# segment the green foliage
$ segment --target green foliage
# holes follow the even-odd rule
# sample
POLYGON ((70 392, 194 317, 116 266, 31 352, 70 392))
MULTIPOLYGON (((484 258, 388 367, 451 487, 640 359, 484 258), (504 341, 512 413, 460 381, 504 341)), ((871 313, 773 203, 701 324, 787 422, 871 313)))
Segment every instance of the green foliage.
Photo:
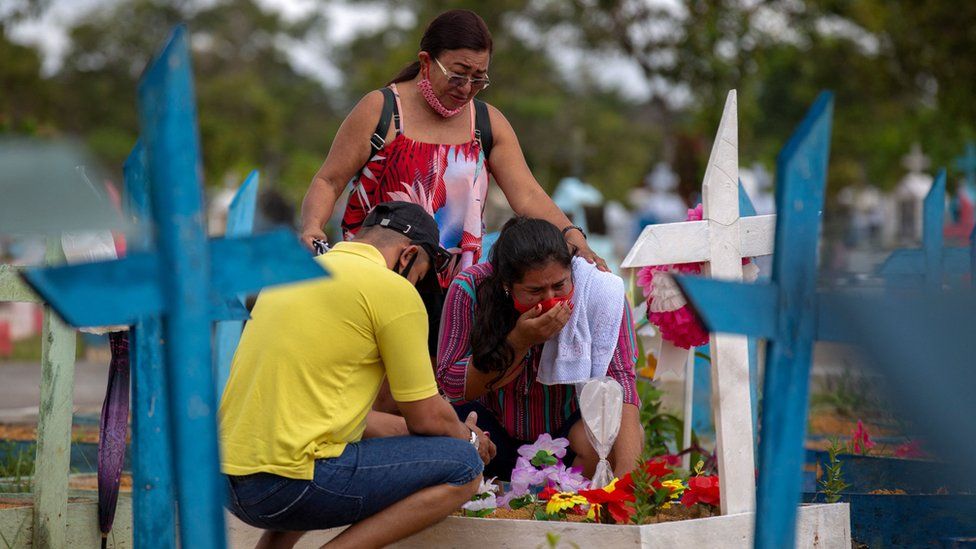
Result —
POLYGON ((30 449, 24 448, 12 441, 0 441, 0 478, 4 479, 0 487, 0 493, 4 492, 9 493, 29 492, 31 488, 31 480, 34 473, 35 463, 34 452, 30 449))
POLYGON ((537 467, 544 467, 557 464, 558 460, 552 453, 541 449, 530 461, 531 464, 537 467))
MULTIPOLYGON (((542 549, 543 547, 547 547, 551 549, 555 549, 560 546, 561 536, 552 532, 546 532, 546 539, 545 543, 537 546, 537 549, 542 549)), ((575 549, 579 549, 579 545, 573 542, 567 542, 569 546, 575 549)))
POLYGON ((824 380, 822 389, 811 395, 811 406, 834 409, 838 414, 850 418, 862 417, 865 413, 880 406, 877 396, 872 393, 872 383, 864 377, 852 374, 850 370, 846 370, 839 376, 829 376, 824 380))
POLYGON ((820 481, 821 491, 824 495, 827 503, 834 503, 839 501, 842 492, 850 486, 843 481, 842 464, 837 455, 846 451, 846 446, 835 438, 831 440, 828 450, 829 463, 823 473, 820 481))
POLYGON ((682 448, 682 439, 683 425, 680 419, 673 415, 660 411, 663 392, 654 386, 652 382, 640 380, 636 383, 642 404, 640 412, 640 417, 644 430, 645 441, 644 446, 646 454, 645 459, 669 453, 669 448, 682 448))
POLYGON ((535 498, 532 494, 527 494, 527 495, 514 499, 509 502, 509 507, 514 510, 522 508, 534 503, 535 498))

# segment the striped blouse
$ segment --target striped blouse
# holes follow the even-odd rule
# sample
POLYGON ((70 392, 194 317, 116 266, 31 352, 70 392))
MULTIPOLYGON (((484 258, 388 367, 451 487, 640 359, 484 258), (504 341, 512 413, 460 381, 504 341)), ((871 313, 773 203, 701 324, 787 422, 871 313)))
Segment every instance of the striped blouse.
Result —
MULTIPOLYGON (((488 392, 477 401, 494 414, 512 437, 525 441, 533 441, 542 433, 552 433, 558 430, 579 407, 573 385, 543 385, 536 380, 543 345, 531 347, 524 360, 525 366, 521 374, 506 386, 488 392)), ((467 367, 471 359, 471 332, 473 328, 477 286, 493 272, 489 263, 483 263, 466 268, 449 286, 444 307, 439 338, 437 368, 437 381, 443 393, 452 403, 463 403, 467 367)), ((624 403, 640 406, 635 379, 636 345, 630 306, 625 304, 624 313, 619 330, 618 342, 607 373, 623 386, 624 403)))

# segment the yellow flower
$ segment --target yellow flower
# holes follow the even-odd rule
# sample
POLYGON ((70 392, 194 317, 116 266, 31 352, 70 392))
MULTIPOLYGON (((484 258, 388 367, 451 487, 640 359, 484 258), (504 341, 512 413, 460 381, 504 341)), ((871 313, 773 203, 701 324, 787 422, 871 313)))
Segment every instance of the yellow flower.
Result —
MULTIPOLYGON (((670 489, 671 493, 668 499, 678 499, 686 488, 682 482, 677 479, 672 480, 666 480, 661 482, 661 485, 670 489)), ((668 508, 663 506, 662 506, 662 508, 668 508)))
POLYGON ((614 478, 611 482, 602 488, 605 492, 610 493, 611 493, 615 490, 615 486, 619 479, 618 478, 614 478))
POLYGON ((586 498, 577 494, 569 492, 559 492, 551 496, 546 506, 546 510, 547 514, 555 514, 570 509, 579 505, 584 505, 589 503, 586 498))

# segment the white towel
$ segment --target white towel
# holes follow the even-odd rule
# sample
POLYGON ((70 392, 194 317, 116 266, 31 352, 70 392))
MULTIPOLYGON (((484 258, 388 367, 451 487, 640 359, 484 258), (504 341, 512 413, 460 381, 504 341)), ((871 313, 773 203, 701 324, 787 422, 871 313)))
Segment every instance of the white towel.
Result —
POLYGON ((578 257, 573 259, 572 267, 574 281, 573 310, 567 323, 559 333, 544 344, 537 379, 540 383, 548 385, 582 383, 592 378, 605 376, 616 347, 625 304, 624 284, 621 278, 613 274, 600 271, 593 265, 578 257))

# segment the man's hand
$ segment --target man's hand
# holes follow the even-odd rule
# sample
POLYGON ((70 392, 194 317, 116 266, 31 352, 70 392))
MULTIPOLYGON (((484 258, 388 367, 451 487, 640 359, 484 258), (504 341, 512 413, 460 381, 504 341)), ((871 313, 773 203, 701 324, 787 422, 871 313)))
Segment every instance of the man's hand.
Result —
POLYGON ((522 343, 526 348, 544 343, 563 328, 571 316, 572 308, 570 302, 561 302, 545 313, 541 313, 541 306, 537 305, 520 316, 510 335, 513 340, 513 345, 517 346, 522 343))
POLYGON ((477 426, 477 412, 471 411, 467 417, 464 423, 469 429, 477 435, 478 445, 477 450, 484 464, 488 464, 495 456, 497 450, 495 444, 489 439, 489 434, 480 430, 477 426))

